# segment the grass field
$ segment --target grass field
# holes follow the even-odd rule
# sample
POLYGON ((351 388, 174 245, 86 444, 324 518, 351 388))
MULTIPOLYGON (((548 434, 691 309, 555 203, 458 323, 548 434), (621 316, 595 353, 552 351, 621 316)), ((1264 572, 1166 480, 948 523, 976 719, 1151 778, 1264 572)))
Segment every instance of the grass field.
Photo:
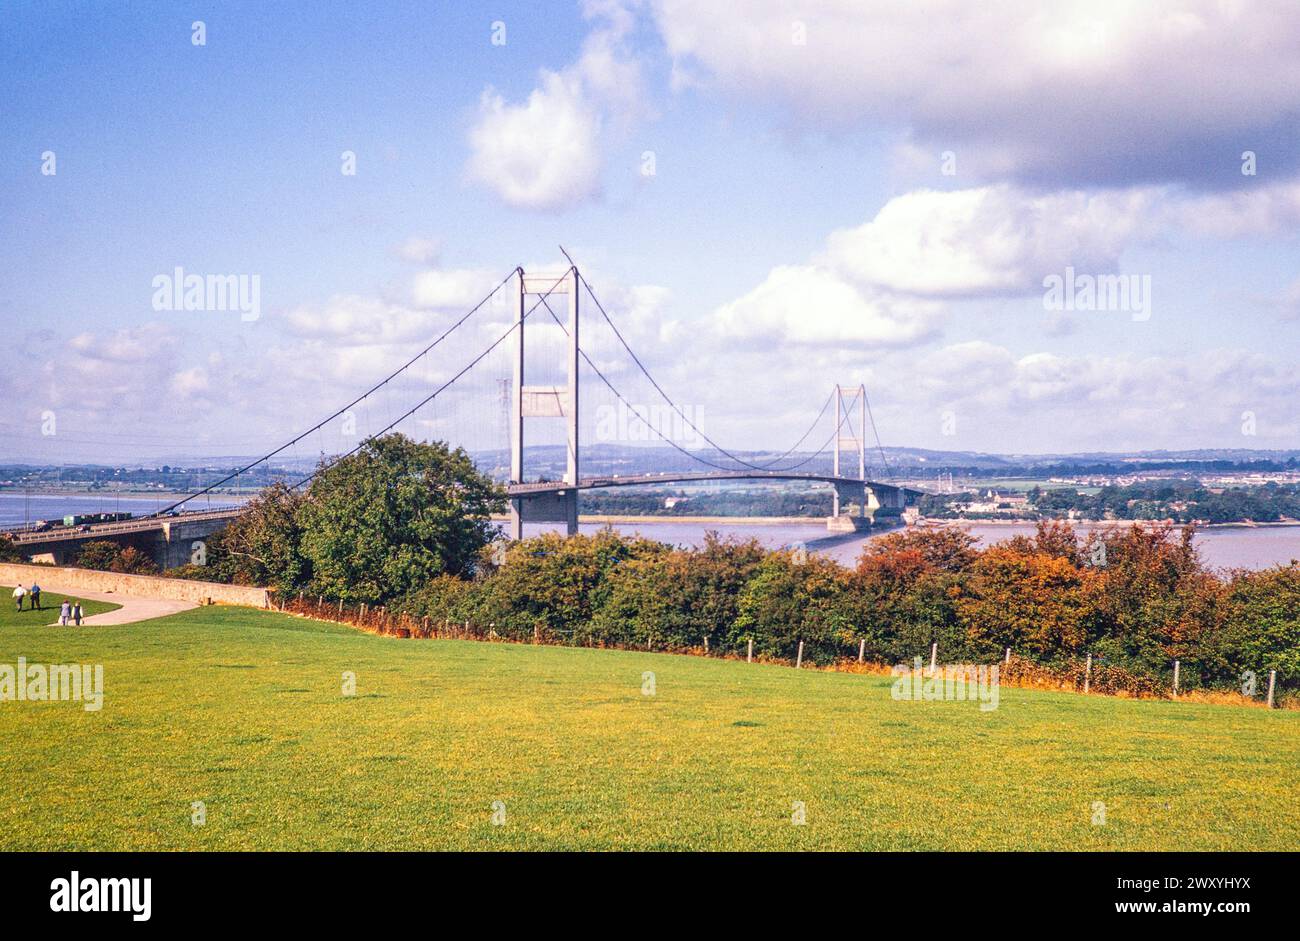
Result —
MULTIPOLYGON (((33 611, 30 607, 30 596, 24 599, 24 606, 22 612, 18 612, 11 594, 14 586, 9 586, 3 590, 3 604, 0 604, 0 630, 15 627, 38 627, 51 624, 58 620, 60 607, 65 598, 72 602, 81 601, 85 617, 118 609, 120 605, 106 602, 92 601, 50 592, 42 591, 41 597, 42 609, 33 611)), ((0 651, 5 646, 0 641, 0 651)))
POLYGON ((398 640, 245 608, 202 608, 155 621, 74 631, 25 626, 0 630, 0 663, 103 663, 104 708, 90 713, 74 702, 0 702, 0 849, 756 849, 789 850, 1160 849, 1300 849, 1300 713, 1003 689, 999 709, 982 713, 974 703, 894 702, 888 678, 664 655, 466 642, 398 640), (192 801, 206 804, 206 825, 191 825, 192 801), (356 695, 342 696, 343 672, 356 672, 356 695), (492 825, 493 801, 504 801, 505 825, 492 825), (796 800, 806 805, 806 825, 791 822, 796 800), (655 673, 655 696, 642 695, 646 670, 655 673), (1094 802, 1106 803, 1106 823, 1094 826, 1094 802))

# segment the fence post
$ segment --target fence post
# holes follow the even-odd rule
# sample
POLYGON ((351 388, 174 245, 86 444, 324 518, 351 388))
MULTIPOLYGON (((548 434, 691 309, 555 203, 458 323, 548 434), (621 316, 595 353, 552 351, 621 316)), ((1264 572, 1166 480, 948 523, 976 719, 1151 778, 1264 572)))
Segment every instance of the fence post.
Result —
POLYGON ((796 665, 796 669, 801 668, 802 656, 803 656, 804 642, 800 639, 798 648, 796 665))
POLYGON ((344 603, 342 598, 340 598, 338 604, 338 613, 341 618, 343 611, 344 603))
POLYGON ((862 663, 864 659, 865 643, 865 638, 861 638, 859 648, 857 662, 862 663))
POLYGON ((753 640, 751 636, 748 641, 747 662, 752 662, 753 648, 753 640))
POLYGON ((1176 697, 1179 691, 1180 667, 1180 660, 1175 660, 1174 668, 1173 695, 1176 697))
POLYGON ((1085 676, 1084 695, 1088 694, 1090 689, 1090 677, 1092 661, 1092 656, 1090 652, 1087 657, 1085 676))
POLYGON ((709 640, 706 634, 703 639, 704 643, 703 643, 705 655, 707 656, 709 652, 709 640))
POLYGON ((1009 664, 1011 653, 1011 648, 1007 646, 1005 657, 1004 664, 1009 664))
POLYGON ((932 646, 930 666, 930 675, 932 676, 936 673, 937 650, 937 642, 933 642, 932 646))
POLYGON ((1275 681, 1276 679, 1276 670, 1271 670, 1270 674, 1267 701, 1267 707, 1271 709, 1274 707, 1275 681))

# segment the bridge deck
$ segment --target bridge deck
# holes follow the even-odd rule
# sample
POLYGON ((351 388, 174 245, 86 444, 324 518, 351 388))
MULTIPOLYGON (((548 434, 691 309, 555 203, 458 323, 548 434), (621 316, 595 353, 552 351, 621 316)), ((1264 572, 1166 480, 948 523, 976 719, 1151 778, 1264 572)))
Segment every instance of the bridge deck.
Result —
MULTIPOLYGON (((715 471, 711 472, 667 472, 582 478, 576 486, 578 490, 610 487, 717 480, 774 480, 818 482, 846 486, 867 486, 878 490, 905 489, 894 484, 826 474, 785 471, 715 471)), ((508 485, 510 496, 521 496, 538 493, 563 491, 576 488, 562 481, 542 481, 508 485)))
POLYGON ((88 524, 73 527, 59 526, 44 530, 14 532, 11 538, 16 545, 43 543, 59 540, 82 540, 95 536, 112 536, 163 529, 166 524, 178 522, 197 522, 207 520, 234 518, 242 512, 242 508, 231 508, 220 510, 209 510, 185 512, 161 517, 147 517, 110 523, 88 524))

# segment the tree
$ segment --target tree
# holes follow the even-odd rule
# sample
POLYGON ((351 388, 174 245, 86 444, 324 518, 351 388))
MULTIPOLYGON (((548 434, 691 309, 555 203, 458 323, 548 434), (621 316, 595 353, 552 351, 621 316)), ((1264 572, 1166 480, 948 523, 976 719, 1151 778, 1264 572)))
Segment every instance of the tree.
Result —
POLYGON ((851 611, 845 603, 847 586, 845 570, 832 560, 812 554, 802 562, 796 561, 790 552, 771 552, 763 559, 741 592, 738 604, 738 615, 728 643, 740 650, 752 636, 756 653, 794 659, 797 655, 799 641, 805 642, 804 658, 813 662, 826 662, 845 652, 853 634, 851 611))
POLYGON ((1176 532, 1170 525, 1151 527, 1125 526, 1091 534, 1082 551, 1083 559, 1095 560, 1089 570, 1097 575, 1090 583, 1090 605, 1099 617, 1099 628, 1107 640, 1103 648, 1108 657, 1127 660, 1130 666, 1159 674, 1172 668, 1172 660, 1179 656, 1180 636, 1197 631, 1185 622, 1190 603, 1205 576, 1197 556, 1191 526, 1176 532))
POLYGON ((569 538, 553 533, 513 543, 507 549, 504 565, 492 575, 477 582, 477 607, 470 616, 479 623, 494 624, 498 634, 528 639, 536 628, 579 642, 621 642, 618 638, 595 633, 592 623, 595 612, 603 607, 613 587, 612 572, 637 560, 649 559, 669 551, 668 545, 643 539, 623 537, 608 528, 590 536, 580 534, 569 538))
POLYGON ((133 546, 126 546, 119 551, 112 565, 110 570, 118 573, 148 575, 158 574, 160 570, 159 566, 147 555, 133 546))
POLYGON ((472 574, 481 550, 498 535, 490 514, 505 511, 505 492, 477 470, 464 449, 451 450, 445 443, 418 443, 397 433, 369 439, 355 453, 319 470, 295 518, 301 529, 301 554, 311 567, 310 578, 316 591, 346 600, 379 602, 407 593, 438 574, 472 574))
POLYGON ((859 569, 874 557, 900 557, 910 552, 923 568, 934 571, 959 572, 968 567, 977 557, 978 551, 974 548, 977 540, 961 530, 944 528, 930 529, 921 528, 892 533, 867 543, 859 560, 859 569))
POLYGON ((260 492, 226 528, 208 541, 207 567, 213 572, 205 577, 221 581, 274 587, 284 592, 303 586, 310 580, 310 566, 301 549, 302 527, 298 518, 305 501, 304 494, 278 481, 260 492))
POLYGON ((1236 571, 1227 591, 1225 624, 1221 641, 1225 651, 1229 675, 1223 678, 1233 684, 1239 683, 1247 670, 1255 673, 1259 684, 1267 683, 1268 670, 1276 670, 1279 688, 1292 690, 1300 688, 1300 567, 1294 562, 1287 566, 1279 566, 1255 572, 1236 571))
POLYGON ((1046 660, 1082 651, 1097 628, 1089 590, 1093 572, 1078 568, 1067 559, 1038 552, 1024 553, 1009 545, 997 545, 983 552, 972 566, 968 577, 955 592, 956 611, 974 647, 985 655, 995 655, 1007 646, 1046 660))
POLYGON ((86 543, 79 552, 75 562, 78 567, 125 574, 157 574, 160 570, 150 557, 133 546, 122 547, 112 541, 98 540, 86 543))
POLYGON ((600 641, 673 648, 700 646, 707 637, 711 651, 727 650, 730 631, 739 614, 738 595, 763 558, 764 552, 756 540, 722 540, 713 532, 707 533, 704 546, 698 549, 678 549, 633 560, 612 569, 608 597, 596 611, 591 624, 592 636, 600 641))
POLYGON ((75 563, 77 567, 106 571, 112 571, 120 550, 119 546, 114 542, 103 540, 86 542, 78 552, 75 563))
POLYGON ((0 562, 22 562, 26 560, 20 551, 9 536, 0 533, 0 562))

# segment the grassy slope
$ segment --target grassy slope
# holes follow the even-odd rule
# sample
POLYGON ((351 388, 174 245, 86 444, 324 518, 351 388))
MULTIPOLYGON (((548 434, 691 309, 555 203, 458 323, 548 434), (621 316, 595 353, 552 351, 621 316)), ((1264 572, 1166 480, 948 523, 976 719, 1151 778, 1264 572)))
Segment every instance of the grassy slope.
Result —
POLYGON ((12 594, 14 586, 0 586, 0 591, 3 595, 0 606, 0 629, 19 627, 37 627, 54 623, 58 620, 60 607, 65 598, 72 602, 81 601, 85 617, 114 610, 122 606, 113 603, 87 600, 46 591, 41 592, 42 610, 31 610, 30 596, 24 598, 23 611, 17 612, 12 594))
POLYGON ((1000 709, 982 714, 974 704, 894 702, 887 679, 662 655, 384 638, 249 609, 207 608, 139 624, 74 632, 29 628, 0 631, 0 662, 103 662, 106 691, 103 711, 90 714, 74 703, 0 703, 0 849, 734 848, 795 849, 1300 849, 1300 713, 1004 690, 1000 709), (207 826, 190 826, 190 803, 206 801, 207 826), (493 800, 507 803, 507 825, 489 825, 493 800), (792 801, 807 803, 807 826, 791 825, 792 801), (340 695, 344 670, 357 673, 357 696, 340 695), (1091 825, 1093 801, 1109 806, 1106 826, 1091 825), (656 672, 656 696, 641 695, 643 670, 656 672))

